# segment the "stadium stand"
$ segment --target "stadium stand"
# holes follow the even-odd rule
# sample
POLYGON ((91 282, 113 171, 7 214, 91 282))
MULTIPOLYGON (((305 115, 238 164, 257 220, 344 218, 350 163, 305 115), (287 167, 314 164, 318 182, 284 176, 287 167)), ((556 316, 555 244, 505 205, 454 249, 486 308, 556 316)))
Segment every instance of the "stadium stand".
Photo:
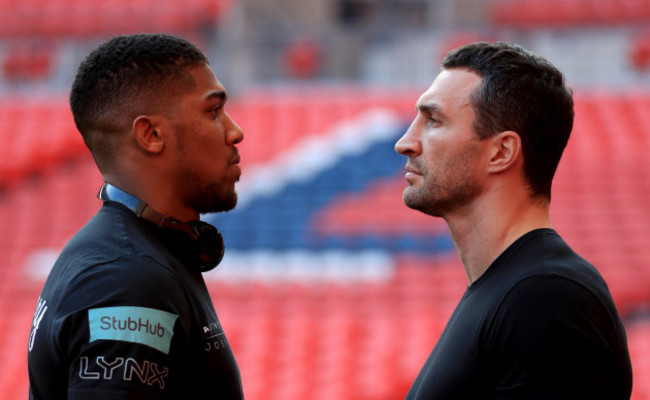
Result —
MULTIPOLYGON (((305 398, 378 399, 401 398, 452 310, 465 285, 462 268, 452 251, 437 255, 409 251, 414 244, 408 241, 395 251, 393 272, 386 280, 349 283, 268 282, 243 279, 241 283, 210 278, 210 288, 242 370, 247 399, 305 398)), ((552 210, 557 229, 603 272, 623 315, 638 315, 639 308, 650 301, 647 240, 650 235, 650 168, 645 160, 650 143, 650 119, 644 109, 650 102, 650 97, 644 93, 621 94, 598 91, 576 97, 577 120, 574 133, 556 181, 552 210)), ((0 308, 5 316, 0 337, 0 357, 7 372, 0 376, 0 394, 4 398, 22 398, 26 391, 24 349, 25 334, 47 262, 100 205, 94 196, 101 180, 91 160, 79 146, 73 159, 56 151, 45 168, 36 156, 29 159, 42 171, 30 180, 20 180, 0 198, 2 264, 12 267, 2 269, 0 308)), ((360 114, 367 107, 388 107, 405 117, 414 97, 403 94, 403 98, 325 89, 310 92, 303 102, 295 92, 257 93, 232 102, 229 112, 245 126, 249 147, 242 146, 243 161, 249 165, 262 164, 282 154, 284 148, 309 132, 317 136, 328 130, 328 122, 315 115, 330 115, 329 124, 360 114), (257 109, 262 98, 278 99, 252 118, 248 110, 257 109), (343 107, 331 98, 354 100, 358 107, 343 107)), ((348 191, 335 188, 336 195, 313 215, 320 235, 340 237, 344 242, 374 234, 395 241, 414 230, 424 234, 444 234, 444 224, 428 221, 399 206, 400 179, 393 176, 377 180, 366 189, 348 191), (369 213, 353 216, 354 209, 367 208, 369 213)), ((647 323, 631 323, 630 344, 634 360, 648 358, 647 323)), ((35 126, 54 126, 51 121, 66 114, 65 107, 50 107, 54 112, 34 112, 44 105, 25 103, 22 112, 39 118, 23 130, 35 126)), ((266 235, 257 246, 274 248, 274 236, 290 236, 293 224, 287 223, 270 235, 266 235)), ((78 135, 70 125, 61 124, 58 136, 70 141, 78 135)), ((263 213, 277 213, 277 203, 257 202, 263 213)), ((650 372, 641 361, 634 370, 638 382, 650 372)), ((243 249, 243 241, 225 233, 232 250, 243 249)), ((635 399, 646 398, 649 388, 642 384, 635 386, 635 399)), ((262 218, 246 220, 262 231, 269 228, 262 218)), ((320 202, 315 194, 302 193, 301 202, 320 202)), ((40 146, 39 139, 22 143, 36 151, 40 146)), ((378 168, 376 163, 365 165, 370 169, 378 168)), ((288 265, 280 273, 289 275, 288 265)), ((402 165, 393 165, 396 174, 402 165)))

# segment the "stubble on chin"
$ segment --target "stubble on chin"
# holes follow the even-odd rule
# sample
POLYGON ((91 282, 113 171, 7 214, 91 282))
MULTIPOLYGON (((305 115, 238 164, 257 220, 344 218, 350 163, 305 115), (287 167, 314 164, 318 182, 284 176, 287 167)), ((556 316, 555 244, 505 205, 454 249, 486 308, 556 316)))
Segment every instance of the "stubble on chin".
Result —
POLYGON ((430 216, 443 218, 448 215, 464 207, 477 197, 480 191, 479 184, 468 176, 462 178, 453 180, 444 185, 439 182, 430 182, 422 186, 416 186, 410 185, 406 187, 403 193, 403 201, 408 207, 422 212, 430 216))
POLYGON ((410 185, 404 189, 402 197, 404 204, 408 207, 434 217, 440 217, 439 213, 435 210, 434 204, 435 200, 434 195, 427 190, 410 185))
POLYGON ((222 185, 218 185, 210 185, 204 188, 194 201, 195 208, 200 214, 222 212, 229 211, 235 208, 237 204, 238 198, 236 191, 232 188, 228 188, 222 185))

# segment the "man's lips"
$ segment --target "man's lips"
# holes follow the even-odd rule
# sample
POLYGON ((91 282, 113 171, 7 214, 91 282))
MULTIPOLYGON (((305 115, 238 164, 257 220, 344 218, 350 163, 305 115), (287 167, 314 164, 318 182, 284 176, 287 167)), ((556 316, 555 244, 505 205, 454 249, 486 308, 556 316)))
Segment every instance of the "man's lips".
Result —
POLYGON ((237 178, 236 176, 236 181, 239 181, 239 179, 241 175, 241 168, 238 164, 240 163, 241 159, 241 158, 238 152, 235 152, 235 153, 230 161, 230 165, 236 170, 237 178))
POLYGON ((422 175, 422 173, 416 168, 411 165, 406 164, 406 175, 422 175))
POLYGON ((231 161, 231 164, 239 164, 241 160, 241 158, 238 152, 235 152, 231 161))

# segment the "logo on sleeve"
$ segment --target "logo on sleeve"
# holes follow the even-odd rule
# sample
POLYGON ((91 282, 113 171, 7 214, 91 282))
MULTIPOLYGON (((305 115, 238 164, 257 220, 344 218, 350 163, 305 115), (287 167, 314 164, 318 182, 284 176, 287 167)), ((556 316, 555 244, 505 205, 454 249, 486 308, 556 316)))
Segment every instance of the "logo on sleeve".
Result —
POLYGON ((28 348, 29 352, 31 352, 34 344, 35 336, 46 311, 47 311, 48 307, 46 305, 46 300, 39 297, 34 315, 28 344, 28 348))
POLYGON ((172 313, 151 308, 128 306, 110 307, 90 309, 88 313, 90 336, 90 342, 101 339, 122 341, 146 345, 168 354, 170 345, 173 335, 173 327, 178 316, 172 313))
POLYGON ((219 321, 215 321, 217 322, 210 323, 206 326, 203 327, 203 329, 205 340, 205 346, 204 350, 207 352, 214 350, 219 350, 224 349, 227 345, 227 340, 224 332, 219 321))

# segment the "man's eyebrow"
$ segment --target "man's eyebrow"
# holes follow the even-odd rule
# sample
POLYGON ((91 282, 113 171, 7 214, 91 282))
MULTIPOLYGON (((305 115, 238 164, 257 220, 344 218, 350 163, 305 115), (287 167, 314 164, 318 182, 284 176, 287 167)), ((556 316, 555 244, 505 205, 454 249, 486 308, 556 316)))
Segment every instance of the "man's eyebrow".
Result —
POLYGON ((443 111, 439 105, 431 103, 427 104, 417 103, 416 108, 419 112, 426 113, 433 115, 434 114, 439 117, 445 119, 446 115, 443 111))
POLYGON ((206 95, 205 100, 218 99, 225 100, 227 99, 227 95, 225 91, 212 91, 206 95))

